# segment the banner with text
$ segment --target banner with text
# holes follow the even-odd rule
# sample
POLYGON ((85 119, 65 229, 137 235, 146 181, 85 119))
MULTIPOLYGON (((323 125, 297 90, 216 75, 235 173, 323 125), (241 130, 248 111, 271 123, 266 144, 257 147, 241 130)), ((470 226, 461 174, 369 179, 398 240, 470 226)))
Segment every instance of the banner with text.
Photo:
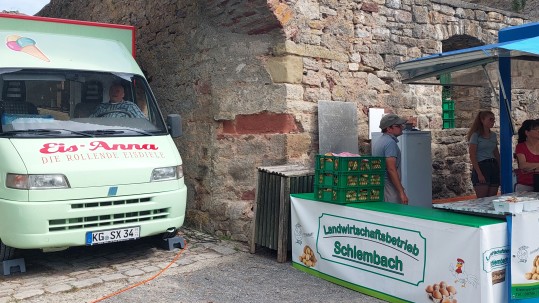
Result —
POLYGON ((511 297, 513 299, 518 299, 539 298, 539 237, 535 234, 539 228, 539 212, 526 212, 512 215, 511 238, 511 297))
POLYGON ((302 266, 329 276, 333 282, 344 281, 378 293, 395 298, 395 302, 409 301, 417 303, 448 302, 476 302, 501 303, 506 301, 507 295, 505 276, 509 255, 507 244, 505 223, 488 225, 477 228, 379 212, 292 197, 292 257, 297 266, 302 266))

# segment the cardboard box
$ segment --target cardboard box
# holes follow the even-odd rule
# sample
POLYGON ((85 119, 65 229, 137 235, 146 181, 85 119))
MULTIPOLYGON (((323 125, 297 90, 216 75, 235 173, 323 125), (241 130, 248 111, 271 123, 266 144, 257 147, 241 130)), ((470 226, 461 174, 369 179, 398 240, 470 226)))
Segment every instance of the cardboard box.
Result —
POLYGON ((510 213, 518 213, 535 211, 539 211, 539 200, 524 200, 527 198, 522 197, 518 197, 516 202, 510 201, 505 200, 507 199, 499 199, 493 200, 493 204, 496 211, 510 213))
POLYGON ((496 211, 500 212, 511 213, 521 213, 523 210, 524 204, 521 202, 509 202, 497 200, 493 200, 493 204, 496 211))

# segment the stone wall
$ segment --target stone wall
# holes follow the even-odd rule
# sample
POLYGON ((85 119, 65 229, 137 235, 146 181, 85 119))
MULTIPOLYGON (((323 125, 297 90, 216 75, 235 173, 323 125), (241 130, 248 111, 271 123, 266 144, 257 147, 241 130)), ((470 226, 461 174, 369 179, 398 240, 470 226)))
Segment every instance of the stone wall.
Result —
MULTIPOLYGON (((317 101, 324 100, 353 102, 357 106, 359 139, 362 151, 368 151, 368 108, 377 106, 415 120, 418 128, 433 131, 433 198, 442 198, 471 194, 465 128, 442 130, 441 87, 404 85, 394 67, 399 62, 442 51, 444 47, 468 47, 469 42, 484 44, 496 42, 498 29, 527 22, 521 16, 458 1, 426 0, 289 0, 241 0, 232 2, 224 0, 158 0, 150 2, 139 0, 67 1, 53 0, 39 15, 72 19, 135 25, 137 32, 137 57, 165 113, 179 112, 184 120, 185 135, 176 141, 183 158, 189 193, 187 223, 233 239, 247 241, 256 187, 257 167, 290 163, 311 165, 318 150, 317 101)), ((457 119, 459 127, 467 127, 478 109, 495 109, 497 103, 490 90, 474 88, 473 94, 455 87, 456 102, 461 106, 457 119)), ((525 119, 533 105, 528 101, 537 95, 537 91, 524 89, 517 95, 518 121, 525 119)))

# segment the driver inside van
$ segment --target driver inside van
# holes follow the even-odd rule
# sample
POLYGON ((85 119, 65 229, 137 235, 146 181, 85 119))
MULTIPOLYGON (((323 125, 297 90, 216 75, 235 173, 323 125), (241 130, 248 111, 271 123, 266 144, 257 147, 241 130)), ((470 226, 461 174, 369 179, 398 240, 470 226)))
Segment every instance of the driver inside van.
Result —
POLYGON ((99 117, 138 118, 145 118, 145 116, 138 106, 134 102, 125 100, 123 99, 125 95, 124 87, 120 83, 116 83, 111 85, 109 92, 110 101, 107 103, 102 103, 97 107, 95 111, 90 117, 99 117))

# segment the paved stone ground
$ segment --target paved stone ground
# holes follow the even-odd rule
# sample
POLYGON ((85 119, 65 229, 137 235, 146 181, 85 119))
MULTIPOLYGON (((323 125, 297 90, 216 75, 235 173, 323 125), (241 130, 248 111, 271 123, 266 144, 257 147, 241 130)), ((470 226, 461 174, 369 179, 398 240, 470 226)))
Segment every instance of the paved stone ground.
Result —
MULTIPOLYGON (((71 248, 65 251, 47 253, 31 250, 19 251, 16 258, 24 257, 26 265, 26 273, 14 272, 8 276, 0 276, 0 303, 15 302, 43 296, 47 294, 60 295, 64 293, 72 293, 84 289, 112 282, 127 285, 142 281, 158 273, 170 264, 179 252, 179 250, 170 251, 159 246, 158 238, 154 238, 90 247, 79 247, 71 248)), ((209 253, 206 248, 212 245, 224 255, 246 250, 243 245, 233 242, 222 241, 209 235, 185 228, 179 231, 188 243, 187 249, 183 251, 181 257, 168 268, 176 267, 201 260, 215 258, 219 256, 217 252, 209 253)))
POLYGON ((0 276, 0 303, 23 302, 52 302, 56 303, 79 302, 173 302, 276 302, 337 302, 343 299, 349 302, 379 303, 384 302, 309 275, 291 267, 290 263, 277 263, 275 257, 265 253, 252 255, 245 244, 231 241, 222 241, 209 235, 183 227, 180 232, 187 242, 187 248, 182 251, 178 249, 171 251, 156 246, 157 239, 131 241, 92 247, 79 247, 60 252, 46 253, 31 250, 21 251, 18 257, 24 257, 26 264, 26 273, 15 272, 7 276, 0 276), (131 288, 119 294, 113 294, 127 288, 131 288))

